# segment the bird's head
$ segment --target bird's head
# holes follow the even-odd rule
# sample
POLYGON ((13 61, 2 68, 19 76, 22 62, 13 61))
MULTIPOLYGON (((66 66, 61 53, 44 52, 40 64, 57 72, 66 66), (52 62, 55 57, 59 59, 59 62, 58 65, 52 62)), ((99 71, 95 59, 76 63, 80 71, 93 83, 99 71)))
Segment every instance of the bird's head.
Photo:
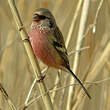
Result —
POLYGON ((54 17, 50 11, 48 9, 44 8, 39 8, 35 10, 32 20, 33 22, 32 21, 34 27, 35 25, 38 26, 43 29, 46 28, 50 28, 48 29, 53 28, 54 28, 56 24, 54 17))

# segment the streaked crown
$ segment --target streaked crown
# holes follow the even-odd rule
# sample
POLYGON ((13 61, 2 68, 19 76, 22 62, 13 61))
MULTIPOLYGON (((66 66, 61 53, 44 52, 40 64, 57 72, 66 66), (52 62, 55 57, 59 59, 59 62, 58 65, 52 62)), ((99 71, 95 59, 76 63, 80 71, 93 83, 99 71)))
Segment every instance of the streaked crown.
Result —
POLYGON ((48 18, 49 19, 53 19, 54 21, 54 16, 52 14, 48 9, 44 8, 39 8, 37 9, 36 9, 33 16, 33 20, 38 20, 48 18))

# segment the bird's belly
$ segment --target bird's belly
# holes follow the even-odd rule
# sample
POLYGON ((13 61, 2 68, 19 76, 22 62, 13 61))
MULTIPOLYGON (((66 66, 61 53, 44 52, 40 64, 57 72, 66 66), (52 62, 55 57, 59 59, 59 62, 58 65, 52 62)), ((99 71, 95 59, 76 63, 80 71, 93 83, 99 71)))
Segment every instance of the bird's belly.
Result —
POLYGON ((31 38, 31 44, 33 48, 35 56, 36 56, 47 65, 55 68, 59 68, 59 65, 62 65, 60 64, 61 62, 61 57, 60 59, 59 55, 53 47, 52 44, 49 43, 47 38, 45 37, 49 37, 45 35, 43 36, 39 35, 38 37, 37 33, 35 36, 31 36, 33 35, 30 36, 34 38, 31 38))

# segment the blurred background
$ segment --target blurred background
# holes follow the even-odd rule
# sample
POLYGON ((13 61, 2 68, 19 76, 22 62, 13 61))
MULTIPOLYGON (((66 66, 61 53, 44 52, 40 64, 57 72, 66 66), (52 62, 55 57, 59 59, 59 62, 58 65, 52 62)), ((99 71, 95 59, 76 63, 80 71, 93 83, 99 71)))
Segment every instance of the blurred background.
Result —
MULTIPOLYGON (((105 110, 110 110, 110 0, 89 0, 89 5, 87 19, 85 25, 84 34, 84 38, 81 47, 85 49, 80 52, 79 61, 77 70, 76 74, 81 80, 86 82, 85 86, 90 85, 88 90, 92 97, 90 101, 83 91, 83 98, 78 97, 81 92, 80 86, 75 86, 74 91, 74 96, 71 101, 70 108, 68 109, 67 108, 69 90, 69 86, 56 92, 54 92, 49 96, 54 96, 53 101, 53 106, 55 110, 105 110), (93 22, 94 24, 94 28, 89 28, 93 22), (86 47, 90 47, 87 50, 86 47)), ((3 86, 12 101, 18 110, 22 108, 24 104, 25 100, 33 81, 34 81, 35 77, 29 60, 22 41, 21 40, 19 32, 17 28, 14 20, 7 0, 0 0, 0 82, 3 86)), ((78 36, 79 28, 83 5, 84 0, 16 0, 16 4, 22 20, 25 27, 28 33, 29 33, 33 13, 35 9, 40 7, 47 8, 52 12, 61 31, 64 37, 65 43, 68 38, 68 34, 71 28, 70 28, 75 15, 77 15, 76 19, 74 22, 74 27, 69 44, 67 48, 68 53, 73 52, 71 51, 76 51, 76 44, 78 36), (78 4, 82 1, 81 5, 79 7, 79 11, 77 12, 78 4)), ((48 90, 52 90, 56 87, 62 87, 70 84, 70 75, 64 72, 61 73, 58 81, 56 81, 57 75, 58 73, 56 69, 50 68, 44 80, 48 90), (57 86, 56 83, 57 82, 57 86)), ((27 107, 28 110, 45 110, 45 107, 41 97, 36 101, 27 107)), ((0 91, 0 110, 10 110, 9 105, 0 91)), ((40 94, 37 84, 36 84, 31 93, 30 100, 35 97, 39 96, 40 94)), ((75 54, 73 53, 69 58, 71 67, 72 69, 74 62, 74 58, 75 54)), ((39 61, 41 69, 45 69, 46 65, 39 61)))

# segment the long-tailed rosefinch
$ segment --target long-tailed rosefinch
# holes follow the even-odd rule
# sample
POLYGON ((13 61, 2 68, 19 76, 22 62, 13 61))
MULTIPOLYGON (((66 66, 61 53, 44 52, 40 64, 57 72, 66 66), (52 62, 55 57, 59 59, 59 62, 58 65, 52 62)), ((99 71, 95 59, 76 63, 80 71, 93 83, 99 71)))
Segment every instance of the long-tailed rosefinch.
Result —
POLYGON ((67 56, 67 51, 65 47, 64 40, 62 34, 59 29, 54 18, 54 17, 51 12, 47 9, 44 8, 40 8, 36 10, 33 16, 33 18, 31 26, 30 39, 31 43, 35 56, 36 56, 43 62, 50 67, 54 67, 54 68, 63 70, 70 73, 78 82, 81 86, 89 98, 91 98, 91 97, 86 89, 82 83, 72 71, 70 68, 69 63, 67 56))

